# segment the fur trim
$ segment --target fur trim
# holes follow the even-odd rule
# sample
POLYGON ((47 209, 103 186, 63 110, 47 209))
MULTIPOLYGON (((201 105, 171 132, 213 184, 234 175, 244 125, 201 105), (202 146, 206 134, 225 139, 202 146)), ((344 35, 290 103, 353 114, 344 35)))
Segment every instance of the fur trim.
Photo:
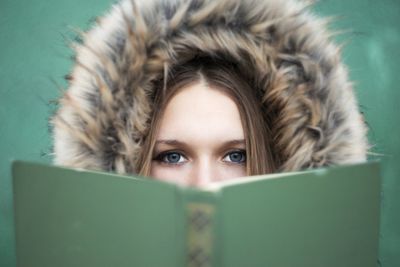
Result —
POLYGON ((367 143, 365 126, 360 115, 345 66, 341 63, 340 48, 331 42, 331 33, 327 29, 328 20, 315 17, 304 2, 289 0, 282 1, 274 0, 203 0, 199 1, 171 0, 156 0, 136 1, 124 0, 113 6, 112 10, 98 21, 90 31, 82 34, 83 43, 75 45, 76 63, 70 76, 69 88, 60 100, 60 108, 52 120, 54 129, 55 163, 61 165, 122 173, 136 172, 137 164, 153 108, 151 97, 154 90, 153 82, 163 76, 166 67, 182 63, 198 55, 224 56, 254 74, 254 83, 264 96, 262 100, 266 108, 267 116, 271 116, 274 151, 279 159, 281 172, 339 164, 355 163, 366 160, 367 143))

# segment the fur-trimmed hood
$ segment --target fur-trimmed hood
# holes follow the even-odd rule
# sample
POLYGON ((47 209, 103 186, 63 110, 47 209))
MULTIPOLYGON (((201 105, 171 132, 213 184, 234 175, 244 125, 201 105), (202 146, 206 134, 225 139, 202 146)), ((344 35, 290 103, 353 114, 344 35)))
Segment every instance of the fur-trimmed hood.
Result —
POLYGON ((317 18, 311 13, 306 3, 293 0, 124 0, 113 6, 111 11, 97 21, 91 30, 82 34, 82 42, 74 44, 76 64, 69 76, 69 88, 60 99, 60 107, 53 118, 55 163, 67 166, 124 173, 133 173, 137 171, 138 160, 142 152, 142 146, 149 129, 150 118, 155 107, 151 99, 155 89, 154 81, 164 77, 166 69, 189 60, 196 56, 225 56, 239 66, 251 67, 248 73, 254 73, 250 83, 255 90, 261 90, 263 96, 261 100, 272 120, 271 125, 274 153, 279 162, 279 171, 290 171, 316 167, 365 161, 368 147, 366 136, 366 128, 359 112, 345 66, 341 63, 340 48, 331 42, 331 32, 326 29, 328 20, 317 18))

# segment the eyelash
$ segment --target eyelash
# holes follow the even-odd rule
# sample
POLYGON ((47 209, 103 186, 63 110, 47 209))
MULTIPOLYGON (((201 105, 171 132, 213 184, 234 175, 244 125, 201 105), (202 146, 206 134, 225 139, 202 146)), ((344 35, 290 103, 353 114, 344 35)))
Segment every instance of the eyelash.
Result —
POLYGON ((245 164, 247 159, 246 155, 246 151, 241 149, 237 149, 235 150, 230 151, 226 154, 225 154, 223 158, 227 158, 226 157, 235 153, 241 153, 243 159, 239 162, 228 161, 229 163, 236 164, 245 164))
MULTIPOLYGON (((181 158, 183 158, 187 160, 187 157, 182 152, 178 151, 170 150, 172 151, 165 151, 160 153, 153 158, 153 160, 155 160, 161 163, 171 165, 179 165, 183 163, 184 162, 179 162, 181 158), (168 162, 166 158, 168 156, 173 154, 177 154, 180 157, 178 162, 168 162)), ((236 149, 230 151, 223 156, 223 159, 235 153, 241 153, 243 158, 240 162, 228 161, 223 161, 233 164, 245 164, 247 159, 246 158, 246 151, 241 149, 236 149)))
POLYGON ((183 163, 181 162, 177 162, 175 163, 171 162, 167 162, 165 158, 169 155, 174 154, 178 154, 179 156, 184 158, 187 159, 183 154, 183 153, 179 151, 175 151, 174 150, 170 151, 165 151, 160 153, 154 157, 154 161, 155 160, 161 163, 171 165, 178 165, 183 163))

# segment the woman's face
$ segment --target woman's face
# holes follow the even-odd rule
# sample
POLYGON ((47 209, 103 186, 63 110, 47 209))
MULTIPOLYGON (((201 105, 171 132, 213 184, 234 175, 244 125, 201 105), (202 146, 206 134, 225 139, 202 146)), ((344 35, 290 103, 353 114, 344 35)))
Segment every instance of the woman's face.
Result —
POLYGON ((161 119, 159 131, 156 135, 156 143, 154 149, 150 175, 160 180, 172 182, 182 185, 189 185, 199 187, 203 187, 211 182, 246 176, 246 151, 243 128, 241 123, 239 111, 234 101, 218 89, 210 88, 203 83, 195 83, 179 91, 168 103, 161 119))

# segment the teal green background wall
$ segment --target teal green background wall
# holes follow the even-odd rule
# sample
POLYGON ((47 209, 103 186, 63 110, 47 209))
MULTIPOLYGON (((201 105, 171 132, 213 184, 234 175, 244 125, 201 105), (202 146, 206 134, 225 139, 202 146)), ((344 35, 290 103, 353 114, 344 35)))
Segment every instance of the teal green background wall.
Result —
MULTIPOLYGON (((63 76, 68 73, 72 63, 70 59, 71 52, 67 47, 63 36, 72 37, 70 26, 87 29, 94 17, 103 14, 113 2, 109 0, 30 1, 12 0, 0 0, 0 202, 0 266, 15 266, 11 177, 10 176, 10 164, 13 159, 32 160, 42 162, 51 162, 51 138, 49 133, 47 120, 53 109, 49 102, 60 95, 60 87, 66 86, 63 76)), ((382 154, 383 192, 380 245, 380 262, 382 267, 393 267, 400 266, 400 99, 400 1, 396 0, 373 1, 369 0, 325 0, 318 3, 315 7, 316 12, 322 15, 339 16, 333 24, 334 29, 351 30, 336 38, 340 42, 346 42, 343 58, 350 68, 350 72, 361 107, 370 126, 369 140, 374 146, 373 151, 382 154)))

